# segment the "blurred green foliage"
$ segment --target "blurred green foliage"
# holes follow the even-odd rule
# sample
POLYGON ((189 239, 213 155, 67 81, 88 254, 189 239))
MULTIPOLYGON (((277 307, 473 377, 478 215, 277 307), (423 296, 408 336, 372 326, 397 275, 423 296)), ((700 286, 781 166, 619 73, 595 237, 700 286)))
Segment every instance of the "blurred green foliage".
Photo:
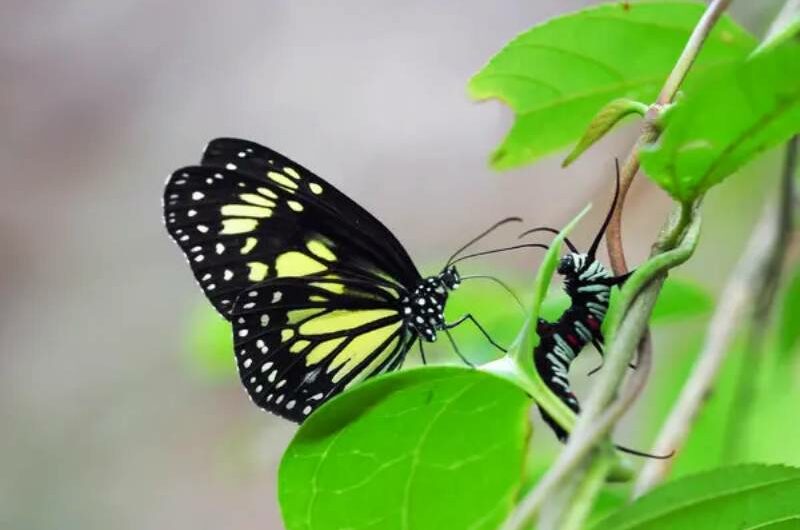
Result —
MULTIPOLYGON (((506 169, 526 164, 578 140, 595 114, 610 101, 622 97, 647 102, 653 100, 705 8, 702 2, 657 1, 644 3, 611 3, 588 8, 551 19, 517 36, 492 58, 487 65, 471 79, 468 89, 474 99, 498 98, 515 111, 515 121, 509 133, 490 158, 495 169, 506 169)), ((710 34, 687 81, 691 85, 694 76, 710 67, 745 57, 756 45, 756 40, 725 14, 710 34)))
POLYGON ((230 323, 214 310, 211 305, 204 301, 196 306, 187 319, 185 341, 187 365, 191 373, 211 382, 232 380, 236 374, 236 364, 233 351, 233 340, 230 323))
POLYGON ((702 317, 710 312, 713 306, 713 299, 707 289, 698 283, 689 279, 671 276, 667 278, 659 295, 651 317, 651 324, 664 324, 682 319, 702 317))
POLYGON ((416 530, 454 528, 494 529, 510 510, 519 490, 530 425, 528 421, 529 398, 517 386, 485 372, 457 367, 430 367, 379 376, 323 405, 305 421, 284 455, 279 472, 279 498, 287 530, 314 530, 350 528, 412 528, 416 530))

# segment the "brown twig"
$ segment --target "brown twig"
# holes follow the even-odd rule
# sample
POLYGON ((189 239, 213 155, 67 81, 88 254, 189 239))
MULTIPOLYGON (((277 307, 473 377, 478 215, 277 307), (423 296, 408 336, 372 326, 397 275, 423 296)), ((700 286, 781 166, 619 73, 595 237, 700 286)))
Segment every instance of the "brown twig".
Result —
POLYGON ((639 139, 624 163, 620 178, 620 199, 608 227, 606 239, 612 270, 618 275, 628 272, 623 249, 621 222, 626 196, 639 169, 638 150, 641 145, 654 142, 659 136, 656 121, 663 107, 671 103, 699 53, 712 28, 733 0, 715 0, 704 13, 694 30, 669 76, 665 82, 655 102, 646 116, 642 132, 639 139))

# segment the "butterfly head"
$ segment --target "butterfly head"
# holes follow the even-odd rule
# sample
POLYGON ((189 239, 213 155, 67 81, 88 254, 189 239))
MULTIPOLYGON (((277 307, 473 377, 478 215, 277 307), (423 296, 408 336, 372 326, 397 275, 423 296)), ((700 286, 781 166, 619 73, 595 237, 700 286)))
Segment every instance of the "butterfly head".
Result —
POLYGON ((461 281, 461 277, 455 266, 456 265, 449 265, 440 273, 438 277, 442 284, 449 290, 454 290, 460 286, 461 281))

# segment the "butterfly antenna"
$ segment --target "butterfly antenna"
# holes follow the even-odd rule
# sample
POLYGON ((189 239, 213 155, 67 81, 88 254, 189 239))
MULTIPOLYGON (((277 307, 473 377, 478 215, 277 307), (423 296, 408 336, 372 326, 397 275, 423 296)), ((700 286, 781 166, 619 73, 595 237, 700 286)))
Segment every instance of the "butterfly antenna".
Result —
MULTIPOLYGON (((557 235, 560 233, 557 229, 549 227, 536 227, 538 228, 531 229, 524 232, 517 237, 520 239, 527 235, 537 232, 545 232, 552 233, 557 235)), ((570 239, 565 237, 564 240, 570 250, 574 253, 580 253, 576 246, 572 243, 570 239)))
POLYGON ((448 262, 447 266, 452 265, 461 261, 480 256, 526 248, 537 248, 548 249, 548 245, 539 244, 533 243, 535 244, 523 244, 478 252, 457 258, 448 262))
POLYGON ((498 228, 510 222, 520 222, 523 220, 518 217, 509 217, 499 221, 465 244, 453 253, 446 263, 445 268, 455 261, 452 261, 462 252, 498 228))
POLYGON ((674 456, 675 452, 674 450, 666 455, 656 455, 632 449, 623 446, 615 445, 616 449, 622 452, 636 456, 647 458, 662 460, 668 459, 674 456))
POLYGON ((466 276, 462 276, 461 279, 463 281, 470 279, 487 279, 493 281, 499 285, 507 292, 510 294, 522 311, 524 316, 527 313, 523 304, 515 292, 504 282, 498 278, 488 275, 470 275, 466 276))
POLYGON ((590 258, 594 259, 596 251, 616 209, 620 192, 620 170, 618 158, 615 158, 616 178, 616 185, 614 197, 611 205, 603 224, 600 229, 587 253, 590 258))

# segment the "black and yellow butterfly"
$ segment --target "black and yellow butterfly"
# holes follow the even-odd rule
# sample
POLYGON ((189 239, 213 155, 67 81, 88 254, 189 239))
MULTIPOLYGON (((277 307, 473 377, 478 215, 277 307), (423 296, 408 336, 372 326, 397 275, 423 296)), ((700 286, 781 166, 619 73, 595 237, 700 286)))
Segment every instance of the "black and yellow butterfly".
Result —
POLYGON ((256 405, 298 423, 333 395, 370 376, 398 369, 415 340, 435 341, 437 332, 470 320, 483 330, 470 314, 448 325, 443 314, 449 291, 458 287, 461 279, 453 263, 456 256, 476 238, 453 255, 439 275, 423 278, 398 240, 380 221, 324 180, 285 157, 261 145, 244 140, 223 138, 210 142, 199 165, 183 168, 169 176, 164 195, 164 212, 167 231, 185 253, 195 277, 214 307, 232 324, 236 357, 241 380, 256 405))

